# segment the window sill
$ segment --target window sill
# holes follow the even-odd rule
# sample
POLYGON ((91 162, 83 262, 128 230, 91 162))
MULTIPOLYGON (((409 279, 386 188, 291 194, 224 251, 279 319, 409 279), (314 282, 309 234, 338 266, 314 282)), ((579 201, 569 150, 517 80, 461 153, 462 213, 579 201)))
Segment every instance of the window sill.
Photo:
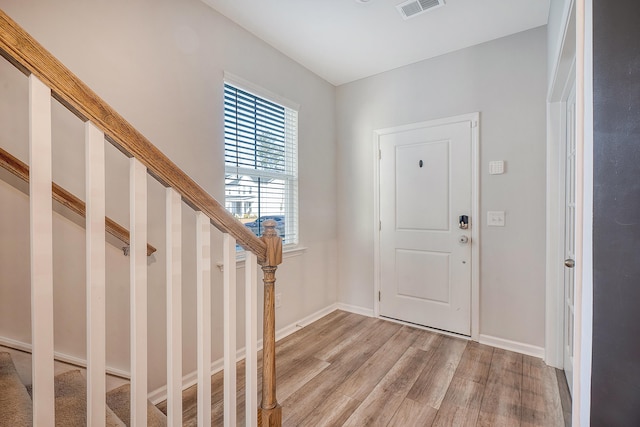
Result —
MULTIPOLYGON (((283 259, 286 259, 302 255, 306 252, 307 248, 302 246, 292 246, 286 247, 286 245, 283 249, 283 259)), ((246 260, 246 255, 244 251, 237 253, 236 260, 236 269, 244 268, 246 260)), ((220 272, 224 271, 224 265, 221 261, 216 264, 220 272)))

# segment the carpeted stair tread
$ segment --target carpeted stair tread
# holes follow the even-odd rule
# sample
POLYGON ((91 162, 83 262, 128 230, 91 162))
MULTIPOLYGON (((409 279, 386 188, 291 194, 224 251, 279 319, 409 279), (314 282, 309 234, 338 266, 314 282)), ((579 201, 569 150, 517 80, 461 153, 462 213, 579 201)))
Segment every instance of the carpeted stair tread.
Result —
MULTIPOLYGON (((86 380, 79 370, 73 370, 55 376, 55 418, 56 426, 65 427, 83 427, 87 425, 86 402, 87 397, 86 384, 86 380)), ((106 427, 123 427, 124 423, 107 407, 106 410, 106 427)))
MULTIPOLYGON (((107 404, 120 419, 128 426, 130 425, 130 384, 125 384, 107 393, 107 404)), ((166 415, 163 413, 155 406, 151 402, 147 401, 147 426, 152 427, 163 427, 167 425, 166 415)))
POLYGON ((0 427, 20 427, 32 425, 32 401, 25 387, 17 373, 10 354, 6 352, 0 352, 0 427))

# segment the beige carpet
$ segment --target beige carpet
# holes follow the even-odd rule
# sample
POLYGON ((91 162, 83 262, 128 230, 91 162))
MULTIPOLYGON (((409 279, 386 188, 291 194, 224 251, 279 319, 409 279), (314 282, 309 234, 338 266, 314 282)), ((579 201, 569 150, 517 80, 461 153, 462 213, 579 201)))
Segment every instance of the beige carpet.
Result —
POLYGON ((13 362, 9 353, 3 352, 0 355, 0 427, 20 427, 32 425, 32 401, 15 369, 13 362))
MULTIPOLYGON (((55 376, 55 416, 56 426, 63 427, 83 427, 87 425, 86 402, 86 381, 79 370, 73 370, 55 376)), ((121 427, 125 425, 107 406, 106 411, 106 427, 121 427)))
MULTIPOLYGON (((32 427, 32 414, 31 385, 25 387, 15 368, 11 355, 6 352, 0 352, 0 427, 32 427)), ((55 396, 55 424, 59 427, 83 427, 87 425, 86 400, 87 393, 86 380, 81 371, 76 369, 59 374, 54 378, 55 396)), ((125 384, 107 393, 106 400, 106 427, 121 427, 128 426, 130 422, 130 384, 125 384)), ((165 414, 148 401, 147 408, 148 426, 155 427, 163 427, 167 425, 165 414)))
MULTIPOLYGON (((107 393, 107 404, 120 419, 128 426, 130 425, 130 384, 125 384, 107 393)), ((147 401, 147 426, 152 427, 163 427, 167 425, 166 416, 155 406, 151 402, 147 401)))

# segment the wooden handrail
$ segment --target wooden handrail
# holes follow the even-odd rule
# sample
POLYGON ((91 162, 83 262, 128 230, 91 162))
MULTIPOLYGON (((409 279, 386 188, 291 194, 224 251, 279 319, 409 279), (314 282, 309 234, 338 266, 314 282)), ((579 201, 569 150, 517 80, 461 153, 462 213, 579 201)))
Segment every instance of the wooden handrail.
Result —
MULTIPOLYGON (((86 207, 84 202, 80 199, 55 183, 52 183, 52 193, 53 199, 80 216, 86 217, 86 207)), ((1 148, 0 149, 0 166, 25 182, 29 183, 29 167, 24 163, 1 148)), ((105 231, 128 245, 130 244, 130 235, 128 230, 109 218, 105 216, 105 231)), ((147 243, 147 257, 156 252, 156 248, 147 243)))
POLYGON ((253 252, 261 263, 266 258, 266 245, 176 165, 120 115, 24 30, 0 9, 0 54, 27 75, 33 74, 51 89, 54 97, 84 121, 89 120, 105 133, 106 139, 126 154, 139 160, 155 178, 165 185, 173 188, 180 194, 184 201, 195 209, 205 213, 216 228, 233 236, 244 249, 253 252))

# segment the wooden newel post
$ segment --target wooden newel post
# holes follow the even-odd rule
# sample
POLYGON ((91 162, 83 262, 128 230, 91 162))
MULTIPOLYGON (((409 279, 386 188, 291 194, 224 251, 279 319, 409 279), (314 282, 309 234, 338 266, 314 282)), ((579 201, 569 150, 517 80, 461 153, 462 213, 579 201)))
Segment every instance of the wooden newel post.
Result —
POLYGON ((275 336, 275 275, 278 265, 282 263, 282 241, 276 230, 277 223, 273 220, 268 220, 263 223, 265 229, 261 238, 266 245, 266 257, 262 264, 264 287, 263 347, 263 367, 262 400, 258 415, 259 425, 263 427, 280 427, 282 423, 282 407, 277 403, 276 392, 275 336))

